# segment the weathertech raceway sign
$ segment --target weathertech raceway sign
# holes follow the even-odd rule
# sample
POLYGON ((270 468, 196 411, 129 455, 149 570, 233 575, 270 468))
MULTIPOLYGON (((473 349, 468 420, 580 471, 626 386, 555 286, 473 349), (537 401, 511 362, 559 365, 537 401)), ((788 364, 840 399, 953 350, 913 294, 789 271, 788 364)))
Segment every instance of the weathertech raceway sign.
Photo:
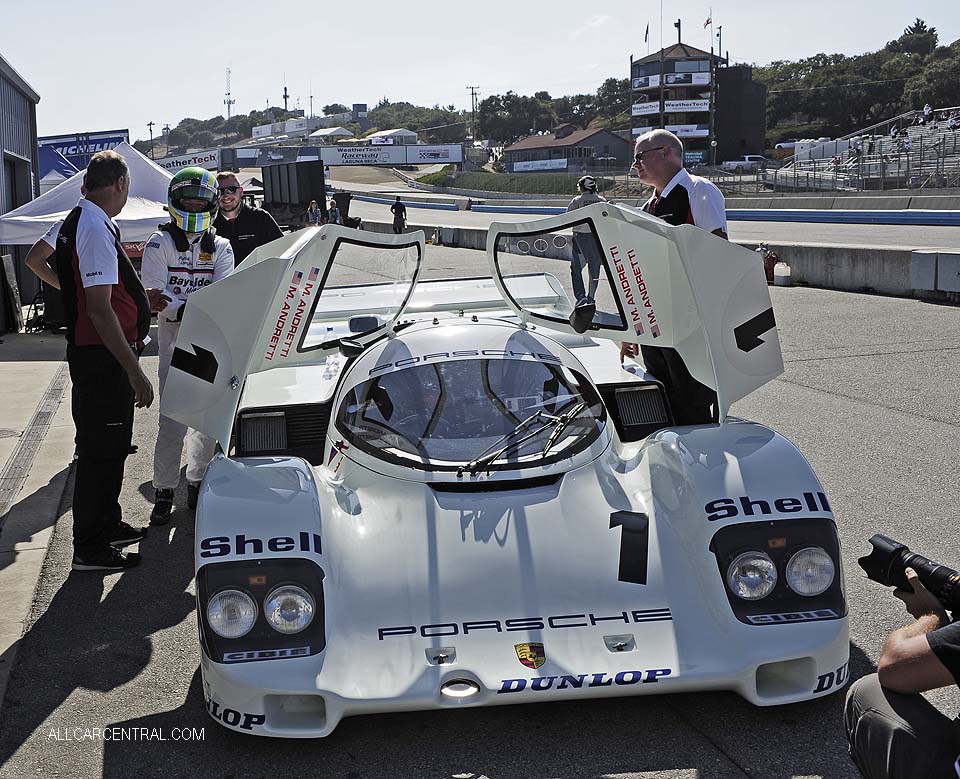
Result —
POLYGON ((187 167, 195 166, 204 168, 208 170, 217 170, 220 166, 220 156, 219 149, 209 149, 186 155, 172 156, 156 160, 156 164, 168 171, 174 172, 187 167))
POLYGON ((458 144, 436 145, 409 144, 386 146, 382 145, 370 146, 320 146, 320 157, 326 165, 407 165, 428 164, 436 162, 451 163, 463 162, 462 146, 458 144))

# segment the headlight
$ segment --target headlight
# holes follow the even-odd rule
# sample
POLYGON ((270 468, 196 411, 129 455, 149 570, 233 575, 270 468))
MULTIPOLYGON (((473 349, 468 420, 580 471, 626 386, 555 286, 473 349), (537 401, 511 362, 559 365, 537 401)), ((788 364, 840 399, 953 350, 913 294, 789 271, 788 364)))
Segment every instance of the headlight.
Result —
POLYGON ((750 551, 739 555, 729 566, 727 572, 727 582, 731 591, 741 599, 752 601, 762 599, 771 593, 777 582, 777 572, 776 567, 768 555, 759 551, 750 551))
POLYGON ((284 634, 293 634, 298 633, 308 627, 312 621, 315 611, 315 602, 311 594, 299 586, 285 585, 273 590, 266 599, 264 606, 264 612, 268 623, 277 631, 284 634))
POLYGON ((786 567, 786 580, 789 587, 799 595, 808 596, 820 595, 832 585, 835 575, 835 565, 826 551, 818 547, 807 547, 795 553, 790 559, 786 567))
POLYGON ((253 627, 256 621, 258 612, 257 604, 248 594, 237 590, 229 589, 218 593, 211 598, 207 606, 207 620, 209 625, 219 636, 229 639, 239 638, 247 634, 253 627))

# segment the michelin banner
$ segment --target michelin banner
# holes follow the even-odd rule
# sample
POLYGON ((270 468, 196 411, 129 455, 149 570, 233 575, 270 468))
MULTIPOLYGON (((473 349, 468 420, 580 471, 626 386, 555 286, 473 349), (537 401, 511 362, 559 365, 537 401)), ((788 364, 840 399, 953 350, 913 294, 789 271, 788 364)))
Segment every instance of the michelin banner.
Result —
POLYGON ((50 146, 62 155, 79 170, 86 168, 90 158, 94 154, 101 151, 112 150, 121 143, 129 142, 129 132, 125 129, 120 130, 102 131, 87 133, 80 133, 41 137, 37 141, 38 147, 50 146))

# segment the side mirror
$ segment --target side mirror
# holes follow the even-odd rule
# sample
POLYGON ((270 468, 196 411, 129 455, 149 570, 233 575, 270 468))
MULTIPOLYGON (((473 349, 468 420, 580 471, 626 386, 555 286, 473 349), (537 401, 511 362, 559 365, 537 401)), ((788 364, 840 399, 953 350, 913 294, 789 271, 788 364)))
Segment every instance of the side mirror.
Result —
POLYGON ((340 353, 345 357, 353 359, 363 353, 366 347, 360 342, 350 339, 340 339, 339 349, 340 353))

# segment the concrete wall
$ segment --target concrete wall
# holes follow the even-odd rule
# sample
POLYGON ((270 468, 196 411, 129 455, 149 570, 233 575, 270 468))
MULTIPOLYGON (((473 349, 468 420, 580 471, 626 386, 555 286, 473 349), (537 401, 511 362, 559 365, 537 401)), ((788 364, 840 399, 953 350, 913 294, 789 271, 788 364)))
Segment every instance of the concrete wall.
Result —
MULTIPOLYGON (((790 266, 793 283, 853 292, 873 292, 908 297, 916 296, 911 281, 911 266, 912 252, 908 250, 869 249, 831 246, 770 244, 770 249, 774 251, 790 266)), ((408 225, 406 232, 422 229, 429 241, 442 245, 486 251, 487 230, 474 228, 440 227, 433 225, 408 225)), ((363 229, 375 232, 392 232, 392 224, 364 221, 363 229)), ((748 249, 754 250, 756 242, 737 242, 748 249)))

